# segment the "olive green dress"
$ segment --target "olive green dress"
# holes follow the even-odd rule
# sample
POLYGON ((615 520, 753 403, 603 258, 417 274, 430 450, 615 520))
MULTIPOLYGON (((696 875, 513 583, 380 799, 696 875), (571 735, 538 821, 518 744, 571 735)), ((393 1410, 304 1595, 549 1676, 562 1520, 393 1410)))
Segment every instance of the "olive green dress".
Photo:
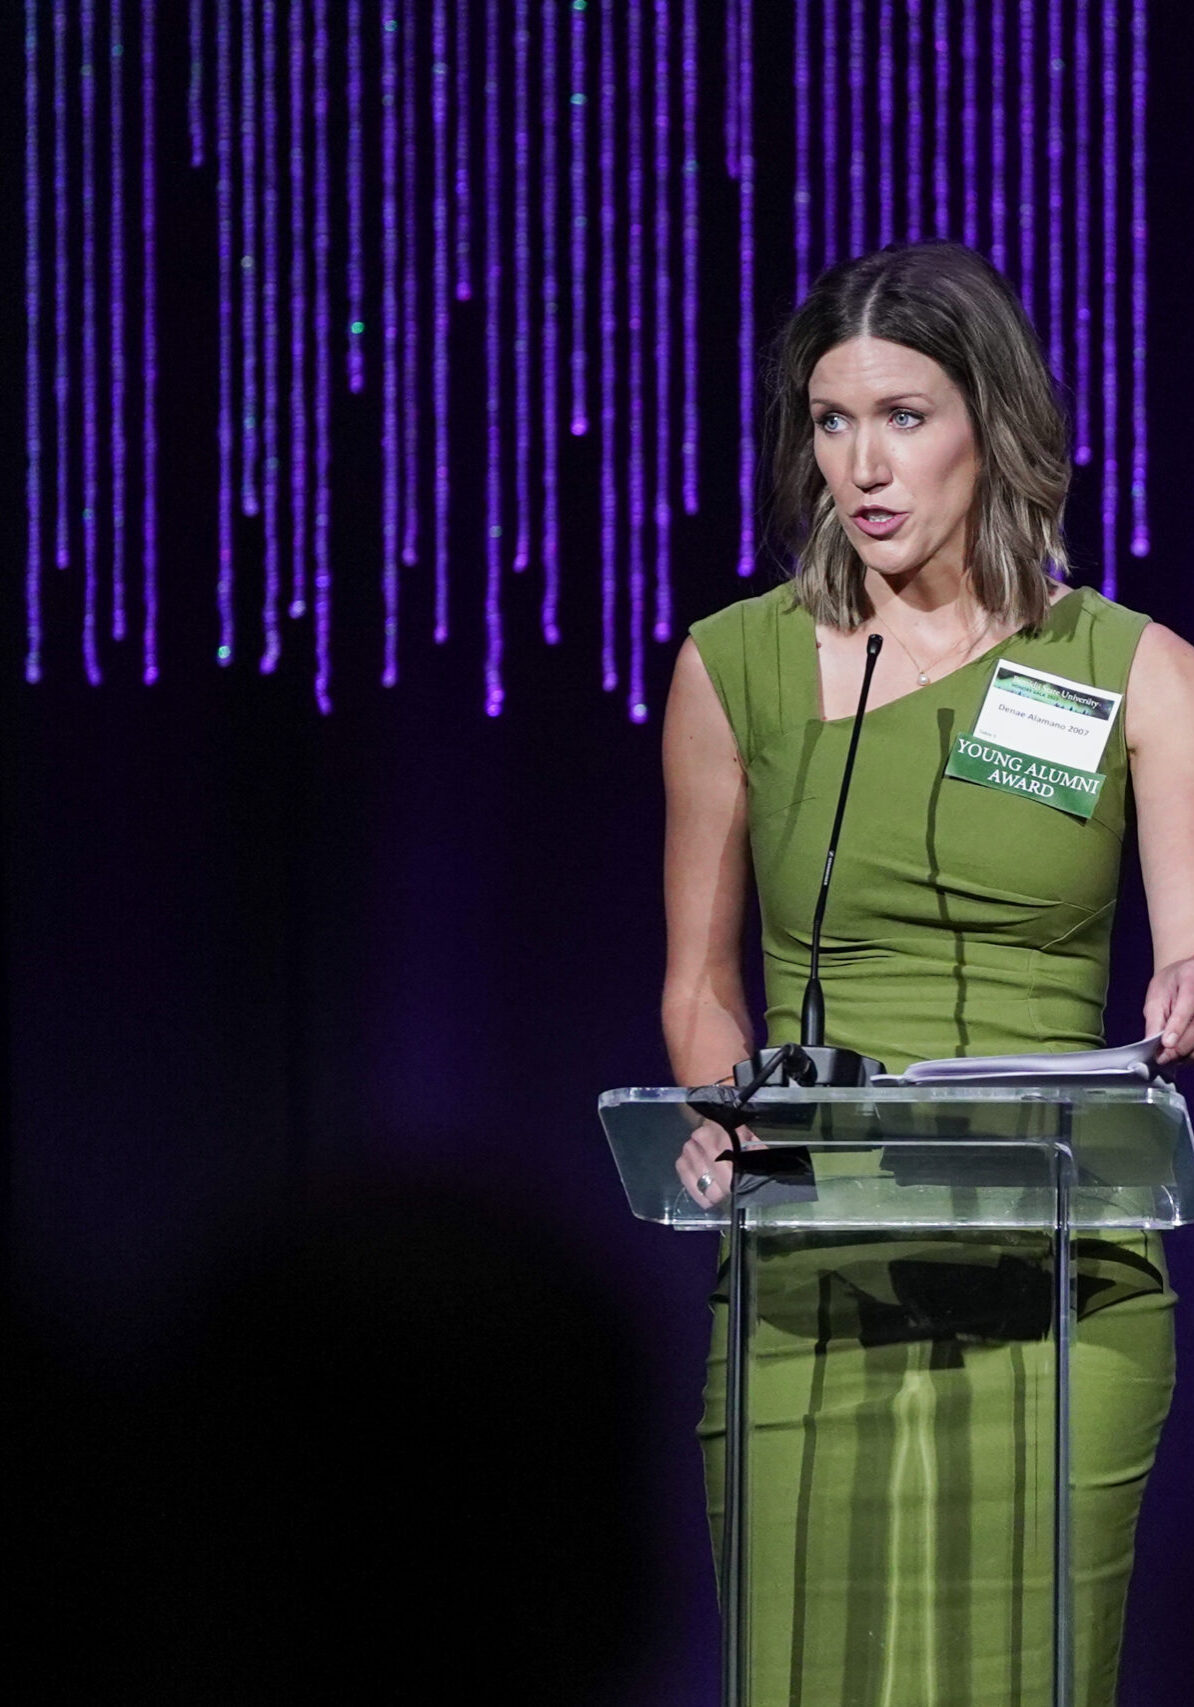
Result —
MULTIPOLYGON (((948 1233, 899 1245, 813 1235, 776 1240, 761 1253, 752 1391, 752 1707, 1044 1707, 1050 1699, 1049 1501, 1051 1353, 1032 1317, 1049 1254, 1037 1234, 969 1238, 948 1233)), ((1121 711, 1101 762, 1107 780, 1090 820, 943 774, 955 736, 972 730, 998 657, 1122 692, 1145 618, 1084 589, 1061 597, 1037 634, 1020 633, 943 678, 866 714, 821 942, 827 1041, 881 1058, 895 1072, 922 1058, 1034 1050, 1067 1051, 1099 1046, 1129 777, 1121 711)), ((762 919, 770 1043, 798 1039, 810 926, 853 718, 821 720, 814 625, 785 586, 697 622, 691 633, 730 721, 748 778, 750 837, 762 919)), ((1077 1707, 1112 1707, 1136 1516, 1172 1388, 1172 1298, 1156 1236, 1121 1233, 1079 1241, 1079 1335, 1074 1357, 1077 1707)), ((712 1522, 718 1531, 724 1412, 724 1322, 717 1306, 704 1425, 712 1522)))

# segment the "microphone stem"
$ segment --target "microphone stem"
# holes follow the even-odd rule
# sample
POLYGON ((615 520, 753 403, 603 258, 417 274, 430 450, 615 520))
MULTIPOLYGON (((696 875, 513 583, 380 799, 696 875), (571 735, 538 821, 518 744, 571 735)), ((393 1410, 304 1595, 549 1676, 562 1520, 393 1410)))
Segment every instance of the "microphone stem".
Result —
POLYGON ((883 643, 881 636, 872 635, 868 638, 866 660, 860 695, 854 718, 848 750, 829 842, 821 886, 813 918, 810 953, 810 973, 805 992, 802 1013, 802 1045, 821 1046, 824 1040, 824 1003, 819 977, 820 939, 830 883, 864 715, 876 662, 883 643))

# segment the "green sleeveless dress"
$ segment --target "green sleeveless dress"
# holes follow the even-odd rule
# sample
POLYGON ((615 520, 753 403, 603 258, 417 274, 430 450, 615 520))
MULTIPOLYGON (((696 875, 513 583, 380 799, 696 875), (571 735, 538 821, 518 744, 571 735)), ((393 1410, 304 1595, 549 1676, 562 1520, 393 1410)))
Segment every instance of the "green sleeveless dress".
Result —
MULTIPOLYGON (((1017 1308, 1048 1259, 1036 1234, 975 1238, 946 1234, 899 1245, 809 1235, 776 1240, 762 1251, 752 1383, 752 1707, 1044 1707, 1049 1699, 1049 1590, 1037 1567, 1047 1553, 1048 1428, 1049 1352, 1034 1331, 1015 1327, 1017 1308), (975 1296, 974 1331, 950 1331, 966 1314, 932 1301, 975 1296), (922 1295, 908 1305, 909 1275, 922 1295)), ((881 1058, 891 1071, 931 1057, 1099 1046, 1129 778, 1121 711, 1100 764, 1107 778, 1090 820, 943 774, 956 735, 972 731, 997 658, 1122 693, 1145 618, 1084 589, 1061 597, 1038 633, 1019 633, 945 677, 866 714, 826 915, 820 957, 828 1042, 881 1058)), ((750 841, 762 921, 769 1043, 798 1040, 811 922, 853 718, 821 720, 814 625, 785 586, 699 621, 691 632, 732 727, 748 780, 750 841)), ((1079 1339, 1074 1361, 1077 1704, 1112 1707, 1136 1515, 1172 1390, 1172 1297, 1156 1236, 1121 1234, 1079 1241, 1079 1339)), ((713 1528, 718 1529, 723 1444, 724 1320, 718 1299, 703 1427, 713 1528)))

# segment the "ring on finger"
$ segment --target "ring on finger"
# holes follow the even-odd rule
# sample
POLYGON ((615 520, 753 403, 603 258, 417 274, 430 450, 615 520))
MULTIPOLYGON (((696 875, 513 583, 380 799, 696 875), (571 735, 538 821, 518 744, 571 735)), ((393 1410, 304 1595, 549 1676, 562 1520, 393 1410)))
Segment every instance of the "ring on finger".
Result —
POLYGON ((698 1179, 696 1183, 698 1192, 703 1195, 707 1193, 708 1189, 712 1185, 714 1176, 708 1172, 704 1172, 698 1179))

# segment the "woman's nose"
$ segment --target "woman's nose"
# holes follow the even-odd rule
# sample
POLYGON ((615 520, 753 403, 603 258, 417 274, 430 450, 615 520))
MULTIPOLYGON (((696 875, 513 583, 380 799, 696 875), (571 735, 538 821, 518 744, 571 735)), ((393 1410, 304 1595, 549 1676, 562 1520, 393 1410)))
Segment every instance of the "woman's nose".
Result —
POLYGON ((850 474, 854 483, 860 490, 869 491, 887 484, 890 480, 890 472, 882 446, 874 434, 863 428, 856 433, 853 442, 850 474))

